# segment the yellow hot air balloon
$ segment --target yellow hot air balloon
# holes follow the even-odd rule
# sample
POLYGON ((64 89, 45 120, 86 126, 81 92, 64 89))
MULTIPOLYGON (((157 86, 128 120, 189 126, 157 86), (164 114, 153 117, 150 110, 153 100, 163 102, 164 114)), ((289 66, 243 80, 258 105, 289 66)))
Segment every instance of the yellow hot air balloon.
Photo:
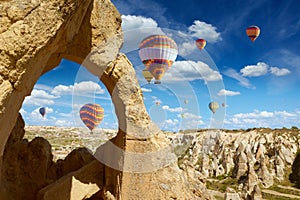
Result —
POLYGON ((149 84, 153 78, 152 74, 146 69, 145 68, 142 72, 142 74, 147 81, 149 84))
POLYGON ((176 44, 174 40, 169 37, 165 35, 152 35, 148 37, 147 37, 142 41, 140 42, 139 49, 139 54, 140 58, 148 71, 152 74, 155 79, 155 84, 159 84, 166 71, 171 67, 177 56, 178 52, 177 44, 176 44))
POLYGON ((219 104, 217 102, 213 101, 214 102, 210 102, 209 105, 209 109, 214 113, 218 110, 219 106, 219 104))
POLYGON ((260 28, 257 26, 249 26, 248 28, 247 26, 246 33, 248 37, 249 37, 252 42, 254 42, 260 34, 260 28))

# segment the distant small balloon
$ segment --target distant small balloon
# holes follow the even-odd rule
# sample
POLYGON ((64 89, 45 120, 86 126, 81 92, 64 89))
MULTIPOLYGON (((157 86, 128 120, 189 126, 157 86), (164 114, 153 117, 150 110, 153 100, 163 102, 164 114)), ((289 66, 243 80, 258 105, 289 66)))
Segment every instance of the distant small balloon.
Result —
POLYGON ((153 75, 146 69, 145 68, 142 72, 142 74, 147 81, 149 84, 153 78, 153 75))
POLYGON ((252 42, 254 42, 260 34, 260 28, 257 26, 249 26, 248 28, 247 26, 246 33, 248 37, 249 37, 252 42))
POLYGON ((185 104, 188 104, 189 101, 186 99, 184 101, 185 104))
POLYGON ((213 101, 214 102, 210 102, 209 105, 209 109, 214 113, 218 110, 219 106, 219 104, 217 102, 213 101))
POLYGON ((201 51, 206 45, 206 40, 204 39, 200 39, 202 38, 196 40, 196 45, 201 51))
POLYGON ((45 116, 46 112, 46 108, 45 107, 41 107, 39 110, 39 112, 42 116, 43 118, 45 116))

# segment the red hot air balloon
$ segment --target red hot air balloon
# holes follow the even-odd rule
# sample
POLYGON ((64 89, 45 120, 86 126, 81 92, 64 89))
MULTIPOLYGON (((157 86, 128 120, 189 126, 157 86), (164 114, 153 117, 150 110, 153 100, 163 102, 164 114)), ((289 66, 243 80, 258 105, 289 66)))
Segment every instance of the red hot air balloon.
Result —
POLYGON ((260 28, 257 26, 249 26, 248 28, 247 26, 246 33, 248 37, 249 37, 252 42, 254 42, 260 34, 260 28))
POLYGON ((176 44, 174 40, 169 37, 165 35, 152 35, 148 37, 147 37, 140 42, 139 49, 139 54, 140 58, 148 71, 152 74, 155 79, 155 84, 159 84, 166 71, 171 67, 177 56, 178 52, 177 44, 176 44))
POLYGON ((206 40, 204 39, 200 39, 202 38, 196 40, 196 45, 201 51, 206 45, 206 40))
POLYGON ((79 112, 80 113, 80 117, 83 122, 90 130, 92 133, 92 130, 100 124, 104 117, 104 109, 98 104, 84 104, 86 105, 82 106, 79 112))

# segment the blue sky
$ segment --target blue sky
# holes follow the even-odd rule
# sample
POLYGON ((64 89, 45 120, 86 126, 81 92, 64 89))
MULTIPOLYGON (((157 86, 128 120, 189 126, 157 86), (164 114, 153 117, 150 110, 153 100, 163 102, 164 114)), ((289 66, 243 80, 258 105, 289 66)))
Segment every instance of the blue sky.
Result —
MULTIPOLYGON (((292 1, 273 1, 269 0, 253 1, 209 1, 189 0, 185 1, 147 0, 111 0, 122 15, 122 26, 124 33, 124 45, 120 51, 127 55, 136 70, 137 76, 142 88, 146 107, 153 121, 157 123, 162 129, 177 131, 181 129, 196 128, 223 127, 229 129, 257 127, 267 127, 276 128, 296 126, 300 127, 300 55, 299 51, 300 41, 300 2, 296 0, 292 1), (169 35, 174 39, 179 48, 179 53, 175 63, 164 77, 161 85, 147 84, 141 75, 141 71, 144 67, 138 56, 138 44, 144 37, 154 33, 161 33, 169 35), (260 27, 261 31, 260 35, 253 44, 246 35, 245 30, 249 25, 256 25, 260 27), (204 51, 198 51, 193 42, 196 38, 203 38, 208 41, 204 51), (213 115, 208 108, 209 101, 217 101, 220 105, 219 110, 213 115), (189 103, 183 103, 187 98, 189 103), (226 106, 222 107, 223 102, 226 106)), ((95 77, 78 64, 63 60, 59 66, 41 77, 37 83, 30 97, 26 98, 21 111, 27 125, 83 126, 78 115, 78 110, 83 103, 97 102, 105 108, 105 117, 99 128, 117 128, 117 123, 114 108, 107 91, 103 84, 95 77), (48 112, 44 118, 39 115, 38 110, 41 106, 47 107, 48 112)))

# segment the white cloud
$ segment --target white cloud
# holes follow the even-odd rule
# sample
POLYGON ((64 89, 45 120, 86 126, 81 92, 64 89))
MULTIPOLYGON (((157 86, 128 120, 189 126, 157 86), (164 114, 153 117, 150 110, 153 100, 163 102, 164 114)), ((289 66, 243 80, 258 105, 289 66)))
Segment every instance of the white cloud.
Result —
POLYGON ((272 112, 265 111, 261 111, 255 110, 254 112, 250 113, 243 113, 235 114, 234 117, 237 118, 253 118, 268 117, 273 117, 274 115, 274 113, 272 112))
POLYGON ((270 72, 276 76, 284 76, 291 73, 290 70, 289 70, 285 68, 279 69, 281 68, 275 67, 270 67, 270 72))
POLYGON ((240 94, 240 92, 237 92, 224 89, 221 89, 218 93, 219 96, 235 96, 240 94))
POLYGON ((54 99, 59 98, 59 96, 52 95, 43 90, 32 89, 31 95, 26 97, 23 103, 23 105, 30 106, 38 106, 53 105, 54 103, 54 99))
POLYGON ((195 20, 192 25, 188 28, 190 34, 194 37, 200 38, 204 38, 206 40, 211 43, 214 43, 218 41, 222 40, 221 35, 220 33, 215 30, 218 29, 210 24, 208 24, 199 20, 195 20))
POLYGON ((255 87, 251 84, 249 80, 241 75, 233 69, 231 68, 227 70, 223 73, 227 76, 230 77, 239 81, 239 84, 243 86, 248 88, 255 89, 255 87))
MULTIPOLYGON (((186 112, 184 113, 182 113, 184 118, 186 119, 193 120, 198 120, 202 119, 202 117, 198 115, 192 113, 186 112)), ((182 117, 181 114, 176 116, 181 117, 182 117)))
POLYGON ((174 119, 168 119, 164 121, 166 122, 165 123, 168 125, 174 126, 178 125, 179 121, 180 120, 174 119))
POLYGON ((67 127, 65 126, 69 127, 74 126, 74 123, 71 122, 73 121, 61 119, 57 119, 54 124, 56 125, 54 126, 60 126, 67 127))
POLYGON ((142 88, 144 87, 141 88, 142 92, 152 92, 152 89, 146 88, 142 88))
POLYGON ((252 77, 256 77, 265 75, 269 72, 274 75, 277 76, 284 76, 288 74, 290 74, 290 70, 286 68, 271 67, 267 64, 263 62, 259 62, 255 65, 252 65, 246 66, 240 70, 242 76, 252 77))
POLYGON ((230 128, 235 128, 240 127, 238 128, 253 127, 269 127, 273 128, 278 127, 284 127, 299 126, 300 120, 300 113, 297 113, 297 111, 293 112, 288 112, 284 110, 282 111, 264 111, 254 110, 253 112, 247 113, 240 113, 236 114, 231 117, 227 116, 227 117, 224 121, 224 123, 230 126, 230 128))
POLYGON ((242 76, 252 77, 256 77, 261 76, 267 74, 268 70, 268 66, 269 67, 266 63, 260 62, 258 62, 257 65, 252 65, 246 66, 242 69, 240 71, 242 74, 242 76))
POLYGON ((151 18, 147 18, 142 16, 128 15, 122 15, 122 28, 124 37, 124 41, 125 41, 122 47, 122 52, 126 53, 126 52, 134 50, 138 50, 139 44, 145 37, 155 34, 163 34, 163 32, 158 26, 157 22, 151 18))
POLYGON ((164 110, 168 110, 166 111, 172 112, 179 113, 183 111, 183 108, 181 107, 171 108, 167 105, 166 105, 162 106, 163 111, 164 110))
POLYGON ((19 112, 20 112, 22 116, 26 115, 27 113, 22 107, 19 112))
POLYGON ((206 81, 204 82, 206 83, 210 81, 217 81, 222 80, 222 76, 219 72, 212 69, 206 64, 200 61, 196 62, 192 61, 176 61, 172 66, 169 71, 167 71, 164 77, 164 82, 180 81, 184 80, 189 81, 191 81, 199 79, 206 81))
POLYGON ((157 22, 151 18, 147 18, 142 16, 128 15, 122 15, 122 30, 125 32, 129 30, 138 29, 142 29, 146 27, 157 28, 158 26, 157 22))
POLYGON ((100 85, 92 81, 82 81, 84 82, 76 83, 73 85, 65 86, 67 85, 61 85, 55 86, 51 92, 52 94, 61 96, 62 95, 69 95, 73 94, 73 91, 76 94, 82 95, 89 94, 104 94, 105 90, 100 87, 100 85))

